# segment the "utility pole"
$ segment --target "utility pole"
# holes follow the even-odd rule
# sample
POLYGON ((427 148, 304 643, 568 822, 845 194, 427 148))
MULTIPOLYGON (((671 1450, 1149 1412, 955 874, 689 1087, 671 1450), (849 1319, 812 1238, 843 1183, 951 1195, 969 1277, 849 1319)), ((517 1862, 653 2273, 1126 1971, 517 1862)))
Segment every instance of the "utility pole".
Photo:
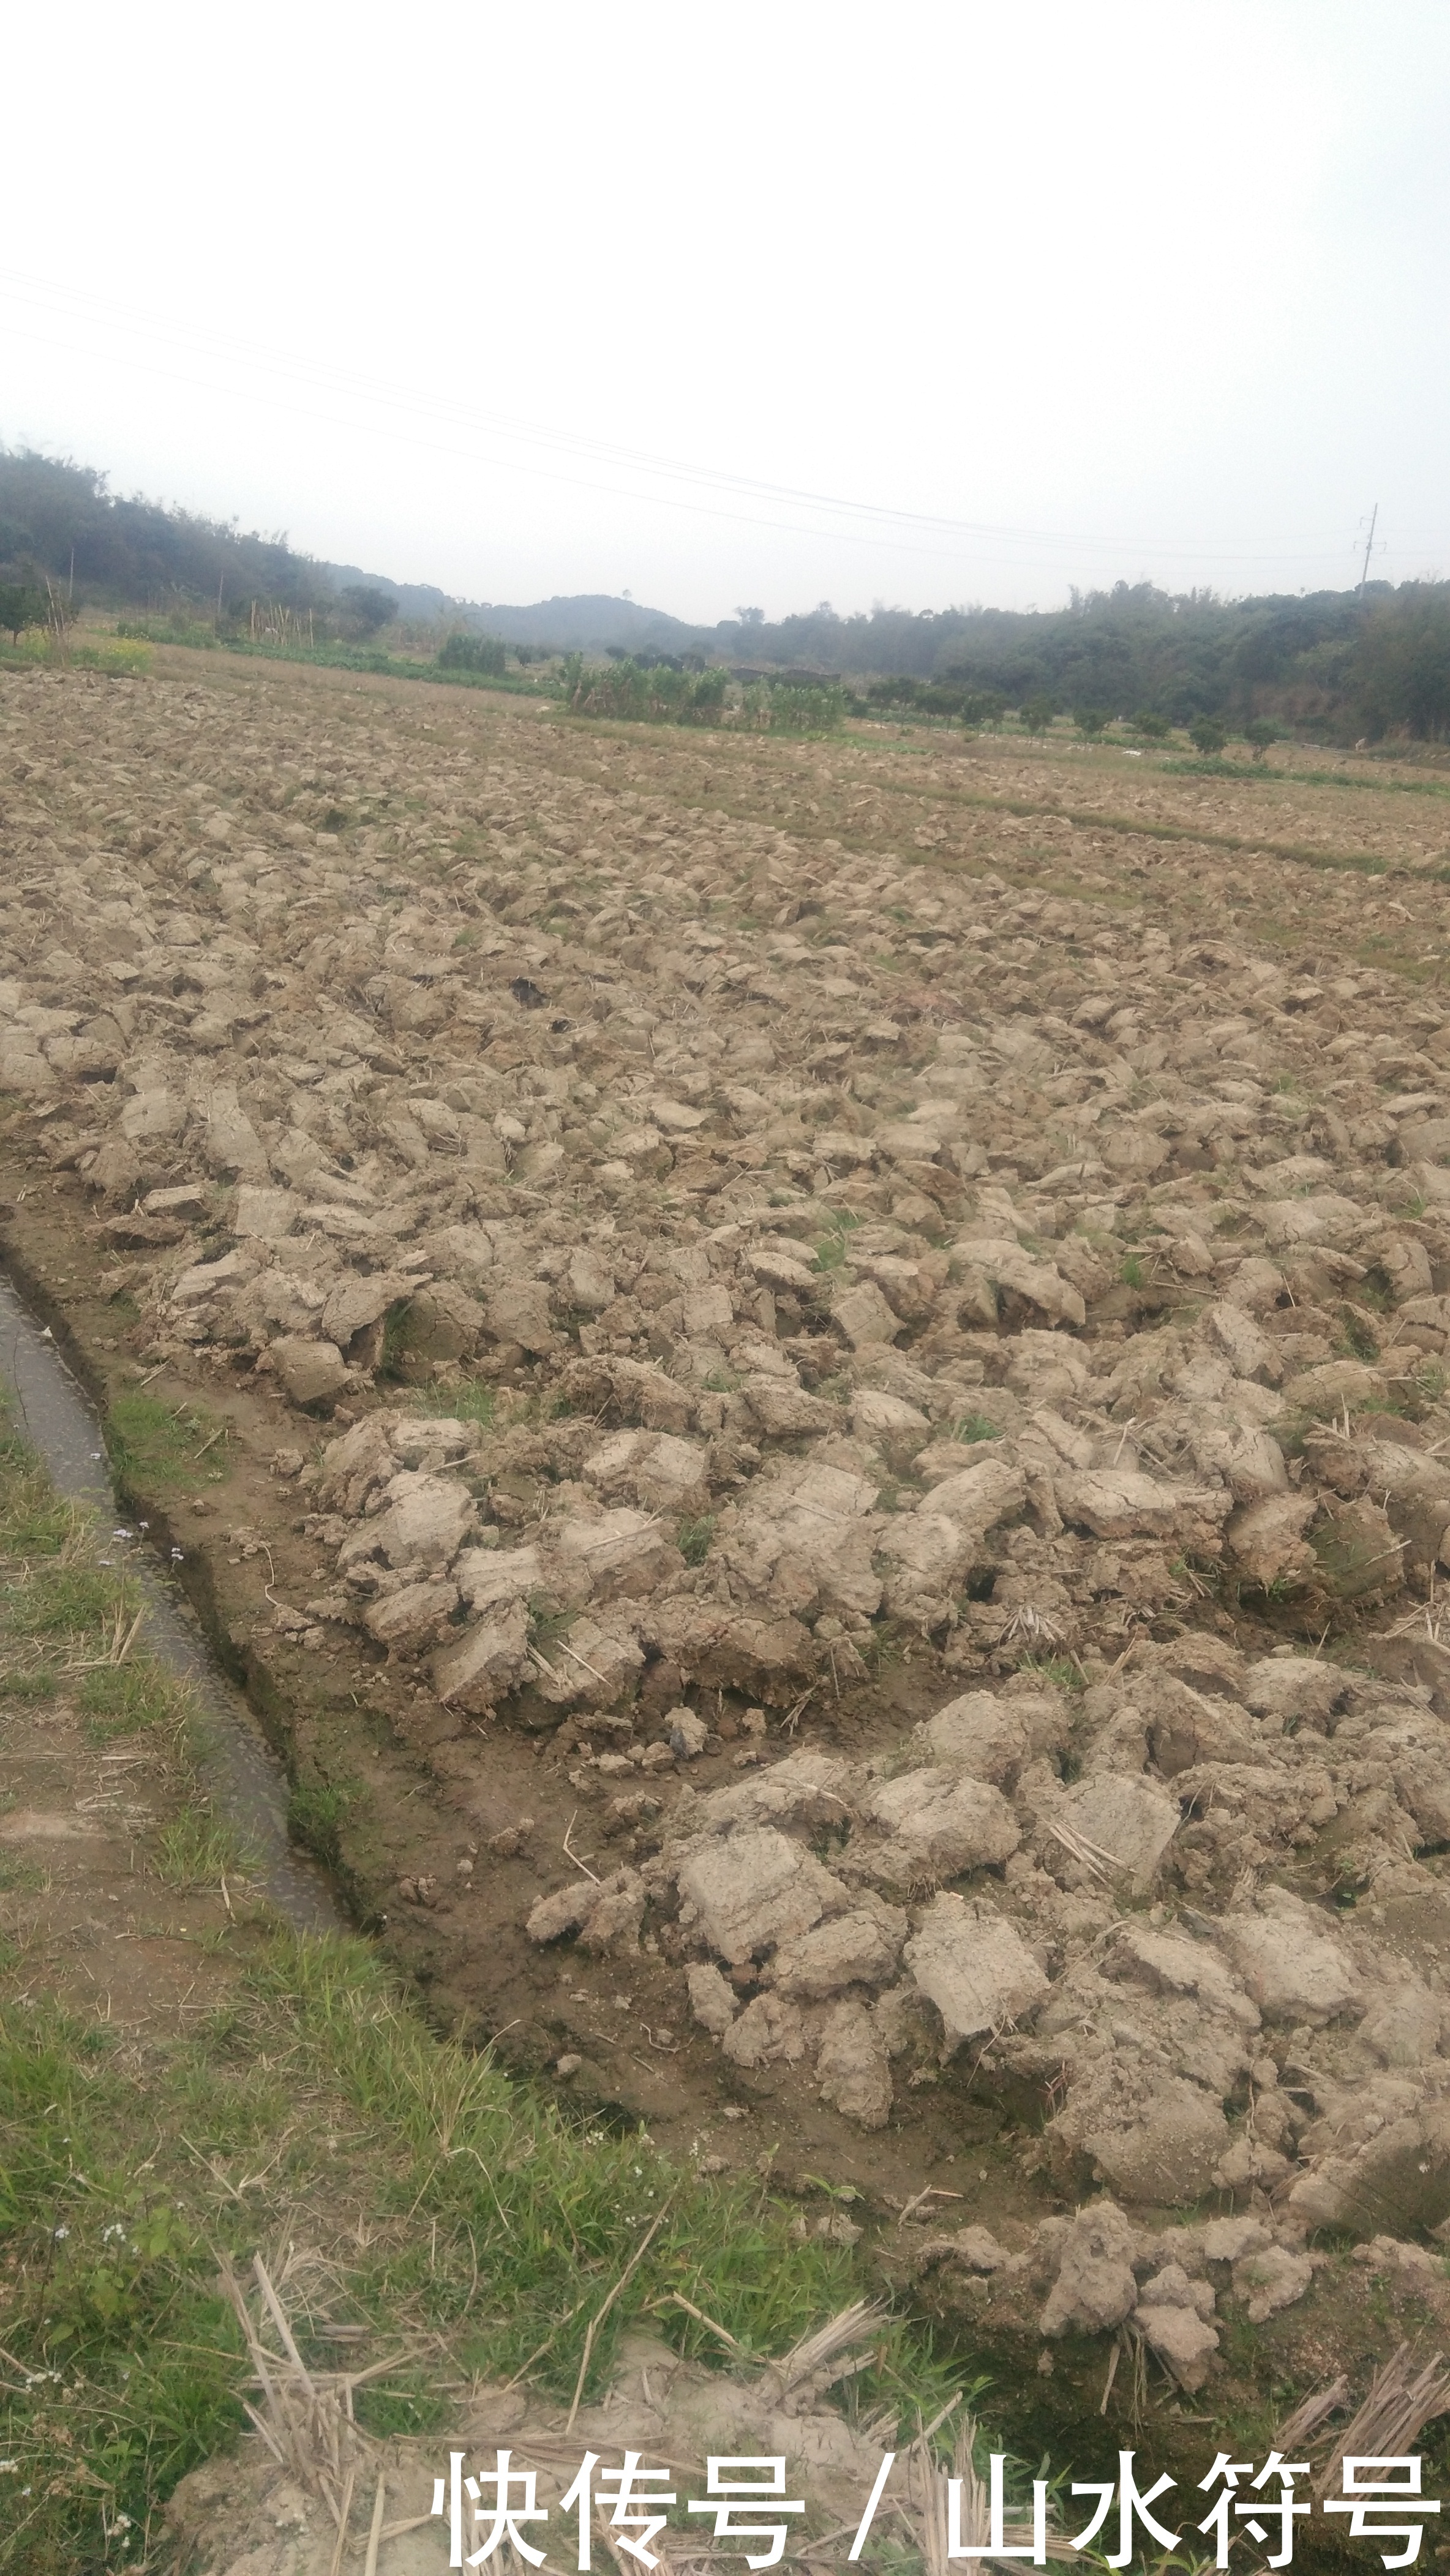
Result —
POLYGON ((1369 566, 1372 554, 1378 506, 1377 501, 1373 508, 1366 548, 1359 590, 1362 595, 1366 586, 1369 566))

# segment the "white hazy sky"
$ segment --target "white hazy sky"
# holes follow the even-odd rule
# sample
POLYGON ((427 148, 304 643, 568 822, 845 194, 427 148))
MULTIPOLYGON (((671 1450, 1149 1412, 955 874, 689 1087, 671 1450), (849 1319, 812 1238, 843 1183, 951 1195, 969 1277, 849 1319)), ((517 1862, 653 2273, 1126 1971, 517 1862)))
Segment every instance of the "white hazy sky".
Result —
POLYGON ((424 10, 254 0, 244 11, 76 0, 7 17, 6 247, 0 250, 0 438, 69 453, 130 489, 289 535, 304 549, 491 602, 619 590, 693 619, 812 606, 1058 605, 1069 587, 1140 579, 1233 592, 1347 586, 1376 500, 1385 578, 1449 571, 1450 11, 1443 0, 927 0, 899 13, 853 0, 730 0, 718 7, 438 0, 424 10))

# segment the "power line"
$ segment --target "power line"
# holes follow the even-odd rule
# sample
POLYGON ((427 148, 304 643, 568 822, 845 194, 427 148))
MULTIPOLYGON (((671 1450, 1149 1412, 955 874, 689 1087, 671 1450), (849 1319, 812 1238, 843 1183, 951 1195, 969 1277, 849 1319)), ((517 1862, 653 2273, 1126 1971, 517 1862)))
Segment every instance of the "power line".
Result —
MULTIPOLYGON (((424 403, 401 397, 354 371, 285 358, 261 345, 210 330, 181 329, 160 317, 141 314, 84 290, 64 287, 14 271, 0 270, 0 293, 60 320, 98 321, 134 336, 182 345, 336 397, 359 399, 414 418, 432 416, 445 425, 518 445, 757 503, 811 511, 865 523, 856 529, 812 527, 718 508, 657 492, 628 490, 509 458, 486 458, 495 465, 619 497, 793 533, 940 555, 945 543, 1087 550, 1115 554, 1162 554, 1182 563, 1265 565, 1324 561, 1328 551, 1253 553, 1191 549, 1167 540, 1088 536, 974 521, 889 507, 736 474, 439 398, 424 403)), ((156 368, 134 352, 124 352, 125 364, 206 390, 224 390, 199 377, 156 368)), ((479 461, 472 450, 447 449, 413 432, 414 443, 479 461)), ((372 425, 305 411, 301 414, 355 430, 372 425)), ((36 333, 20 331, 16 336, 55 346, 36 333)), ((239 389, 255 401, 261 399, 252 383, 239 389)))

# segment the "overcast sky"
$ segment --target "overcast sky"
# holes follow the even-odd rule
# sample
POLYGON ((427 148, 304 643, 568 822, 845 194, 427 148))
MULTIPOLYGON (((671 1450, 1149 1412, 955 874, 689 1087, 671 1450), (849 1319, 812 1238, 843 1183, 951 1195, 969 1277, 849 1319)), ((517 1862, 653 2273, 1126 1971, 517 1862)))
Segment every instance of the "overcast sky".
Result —
POLYGON ((1382 578, 1449 572, 1450 11, 1443 0, 925 0, 898 12, 849 0, 735 0, 718 7, 438 0, 422 11, 256 0, 244 11, 76 1, 7 20, 6 244, 0 255, 0 439, 66 452, 132 489, 272 531, 309 551, 492 602, 606 590, 711 622, 738 607, 1050 605, 1118 577, 1236 592, 1349 585, 1377 501, 1382 578))

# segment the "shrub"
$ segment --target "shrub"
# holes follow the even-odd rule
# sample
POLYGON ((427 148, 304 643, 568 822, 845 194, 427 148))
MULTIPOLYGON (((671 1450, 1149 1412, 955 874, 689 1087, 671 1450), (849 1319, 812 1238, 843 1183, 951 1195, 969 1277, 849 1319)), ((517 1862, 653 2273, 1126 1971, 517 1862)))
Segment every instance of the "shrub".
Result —
POLYGON ((996 729, 1006 712, 1007 700, 998 690, 969 690, 964 693, 960 710, 963 723, 969 729, 984 725, 996 729))
POLYGON ((45 593, 35 585, 22 582, 0 582, 0 628, 9 633, 13 642, 18 644, 21 635, 26 629, 44 626, 48 618, 48 604, 45 593))
POLYGON ((500 676, 506 667, 506 648, 503 640, 492 636, 454 632, 447 637, 435 658, 442 669, 463 670, 500 676))
POLYGON ((1223 751, 1228 739, 1227 730, 1219 720, 1208 716, 1200 716, 1188 727, 1190 740, 1204 758, 1215 757, 1223 751))

